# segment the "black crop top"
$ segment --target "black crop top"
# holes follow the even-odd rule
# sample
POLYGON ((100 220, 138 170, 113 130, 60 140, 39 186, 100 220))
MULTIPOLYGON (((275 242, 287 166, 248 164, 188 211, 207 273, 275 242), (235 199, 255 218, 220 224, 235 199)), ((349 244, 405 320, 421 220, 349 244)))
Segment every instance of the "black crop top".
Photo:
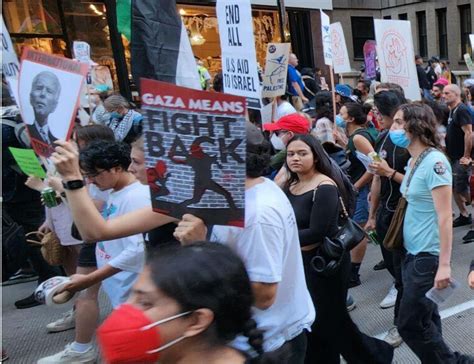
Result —
POLYGON ((323 184, 318 187, 314 194, 314 190, 309 191, 300 195, 294 195, 288 190, 285 191, 291 204, 292 204, 295 214, 298 228, 300 245, 303 246, 320 243, 325 236, 329 237, 335 235, 338 230, 339 206, 339 196, 337 187, 329 184, 323 184))

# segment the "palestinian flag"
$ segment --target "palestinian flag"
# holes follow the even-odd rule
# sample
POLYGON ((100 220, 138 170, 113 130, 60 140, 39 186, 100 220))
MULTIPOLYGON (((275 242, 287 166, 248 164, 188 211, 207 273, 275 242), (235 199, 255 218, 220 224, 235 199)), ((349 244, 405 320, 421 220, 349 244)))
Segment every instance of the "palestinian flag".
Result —
POLYGON ((197 67, 186 29, 178 12, 175 0, 132 0, 130 5, 130 0, 117 0, 117 16, 119 31, 125 35, 130 33, 132 74, 137 86, 141 77, 172 83, 177 85, 195 89, 201 89, 197 67), (131 9, 131 21, 127 20, 127 11, 131 9))

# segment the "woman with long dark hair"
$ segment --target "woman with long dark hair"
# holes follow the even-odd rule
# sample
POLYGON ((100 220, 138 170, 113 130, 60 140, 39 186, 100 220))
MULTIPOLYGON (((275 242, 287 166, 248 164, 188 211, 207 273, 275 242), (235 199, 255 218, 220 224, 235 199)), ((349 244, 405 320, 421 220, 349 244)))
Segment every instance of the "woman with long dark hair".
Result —
POLYGON ((403 283, 403 294, 401 300, 398 319, 398 330, 402 338, 423 363, 437 364, 452 363, 471 363, 472 359, 451 350, 444 341, 442 335, 441 321, 436 303, 425 297, 426 292, 432 288, 443 289, 449 286, 451 281, 451 268, 450 264, 453 234, 452 209, 452 176, 451 167, 445 155, 441 151, 436 129, 437 124, 435 115, 429 106, 421 104, 404 104, 397 110, 390 132, 390 138, 395 145, 407 149, 411 156, 400 190, 408 202, 403 224, 403 244, 407 253, 401 268, 403 283))
POLYGON ((251 307, 254 301, 251 284, 244 265, 238 256, 225 246, 217 243, 202 242, 186 246, 168 246, 155 255, 150 256, 144 270, 135 284, 128 302, 116 308, 98 329, 98 340, 104 357, 107 363, 199 363, 216 364, 220 363, 239 364, 260 362, 263 351, 263 336, 252 317, 251 307), (249 358, 241 352, 231 347, 229 343, 239 334, 245 335, 256 354, 254 358, 249 358))
POLYGON ((350 252, 343 252, 334 269, 318 273, 312 267, 312 259, 317 256, 329 260, 320 249, 325 237, 333 237, 338 230, 342 210, 348 203, 348 193, 340 176, 334 169, 330 159, 318 141, 310 135, 297 135, 288 143, 286 164, 290 177, 285 187, 285 191, 294 209, 298 228, 307 285, 317 312, 316 319, 309 336, 306 363, 323 363, 327 364, 338 363, 341 354, 349 363, 390 363, 393 356, 393 348, 385 342, 367 336, 361 333, 351 319, 346 308, 346 301, 350 269, 350 252))

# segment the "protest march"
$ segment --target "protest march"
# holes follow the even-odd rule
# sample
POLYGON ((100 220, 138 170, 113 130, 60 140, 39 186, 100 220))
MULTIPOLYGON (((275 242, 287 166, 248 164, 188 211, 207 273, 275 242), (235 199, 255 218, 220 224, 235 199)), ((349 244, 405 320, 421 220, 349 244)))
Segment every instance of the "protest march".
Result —
POLYGON ((332 0, 232 0, 198 1, 144 0, 70 1, 3 1, 2 17, 2 363, 74 364, 78 363, 249 364, 388 364, 393 363, 474 364, 474 177, 472 171, 474 152, 474 19, 470 0, 379 4, 332 0))

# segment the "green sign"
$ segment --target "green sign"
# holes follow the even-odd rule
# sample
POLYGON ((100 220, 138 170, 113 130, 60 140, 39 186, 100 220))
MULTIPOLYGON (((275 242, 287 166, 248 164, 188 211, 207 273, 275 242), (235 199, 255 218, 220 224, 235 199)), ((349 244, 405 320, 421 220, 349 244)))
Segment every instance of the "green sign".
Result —
POLYGON ((46 176, 45 172, 40 164, 36 155, 32 149, 24 149, 9 147, 9 149, 22 172, 29 176, 35 176, 41 178, 45 178, 46 176))

